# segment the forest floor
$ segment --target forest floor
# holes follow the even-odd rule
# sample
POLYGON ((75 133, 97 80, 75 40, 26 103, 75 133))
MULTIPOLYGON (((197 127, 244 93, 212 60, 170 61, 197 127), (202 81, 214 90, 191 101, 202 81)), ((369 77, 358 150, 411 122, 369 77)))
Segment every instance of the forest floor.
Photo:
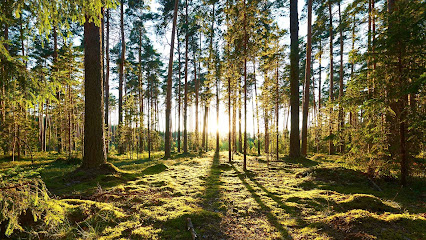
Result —
MULTIPOLYGON (((405 239, 426 239, 426 179, 411 179, 410 187, 400 188, 396 180, 370 180, 362 172, 345 166, 339 156, 316 155, 308 159, 291 160, 284 158, 279 161, 267 161, 265 157, 248 156, 247 172, 242 171, 242 156, 236 154, 232 163, 228 163, 227 152, 221 152, 218 156, 211 152, 200 155, 174 155, 173 159, 163 160, 160 153, 155 153, 152 160, 140 155, 138 159, 130 159, 126 156, 114 156, 108 160, 122 171, 118 174, 97 176, 89 179, 68 176, 79 165, 66 163, 56 155, 49 155, 36 160, 35 164, 51 195, 66 212, 67 225, 51 238, 78 239, 192 239, 187 227, 187 218, 191 219, 198 239, 405 239)), ((31 162, 27 159, 13 163, 9 160, 0 160, 0 173, 17 166, 21 169, 29 168, 31 162)), ((12 236, 24 236, 25 231, 12 236)), ((26 229, 25 223, 20 224, 26 229)))

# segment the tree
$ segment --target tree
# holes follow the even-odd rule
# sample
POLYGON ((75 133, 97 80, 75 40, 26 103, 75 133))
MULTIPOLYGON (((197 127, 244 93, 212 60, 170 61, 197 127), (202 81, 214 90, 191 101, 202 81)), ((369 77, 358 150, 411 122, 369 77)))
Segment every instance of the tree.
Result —
POLYGON ((85 126, 84 131, 84 154, 81 169, 96 169, 106 162, 106 153, 104 137, 104 131, 103 127, 104 122, 103 105, 103 92, 102 69, 101 46, 102 46, 101 33, 101 28, 87 17, 85 24, 84 22, 85 48, 85 57, 84 61, 85 73, 85 117, 84 122, 85 126))
MULTIPOLYGON (((121 136, 121 130, 123 122, 123 93, 124 71, 125 57, 126 47, 124 31, 124 0, 121 0, 120 9, 120 22, 121 44, 121 55, 119 63, 119 117, 118 122, 120 130, 119 129, 120 133, 121 136)), ((124 152, 124 147, 121 142, 120 144, 119 142, 119 154, 123 154, 124 152)))
POLYGON ((108 9, 107 8, 105 18, 106 16, 106 37, 105 35, 106 43, 105 48, 106 56, 106 60, 105 83, 105 87, 104 85, 105 91, 105 101, 104 99, 105 105, 105 125, 107 130, 106 133, 106 151, 108 154, 109 142, 109 100, 110 96, 109 91, 109 87, 110 67, 110 55, 109 44, 110 38, 109 40, 110 30, 110 10, 108 9))
POLYGON ((303 108, 302 112, 303 116, 302 125, 302 140, 301 155, 306 156, 307 154, 307 124, 308 120, 309 102, 309 96, 310 94, 309 90, 311 73, 311 62, 312 40, 312 0, 308 0, 308 11, 307 30, 307 34, 306 55, 305 78, 305 83, 303 99, 303 108))
POLYGON ((341 3, 339 0, 338 5, 339 19, 339 23, 340 53, 340 60, 339 81, 339 111, 338 115, 339 121, 339 126, 338 131, 340 136, 339 143, 339 151, 340 153, 344 153, 345 146, 344 139, 344 132, 343 134, 344 128, 344 114, 342 104, 343 106, 343 102, 344 85, 343 80, 344 76, 343 55, 343 49, 344 45, 343 40, 343 25, 341 13, 341 3))
POLYGON ((185 13, 186 11, 185 18, 185 70, 184 98, 184 143, 183 147, 184 153, 188 153, 188 136, 187 125, 188 105, 188 36, 188 6, 188 0, 185 0, 185 13))
POLYGON ((289 156, 292 158, 296 158, 300 156, 299 126, 299 82, 298 78, 299 66, 299 61, 298 30, 298 19, 297 0, 290 0, 290 36, 291 40, 290 65, 290 91, 291 119, 290 146, 290 151, 289 156))
POLYGON ((330 55, 329 53, 330 63, 329 80, 330 84, 329 89, 329 103, 330 107, 329 114, 329 154, 334 154, 333 133, 333 119, 332 112, 333 110, 332 105, 334 100, 333 93, 334 89, 333 85, 334 81, 333 78, 334 74, 333 65, 333 26, 332 9, 332 5, 331 0, 328 0, 329 20, 329 35, 330 43, 329 41, 330 55))
POLYGON ((172 80, 173 60, 174 44, 176 28, 177 16, 178 4, 178 0, 175 0, 173 19, 172 36, 171 41, 170 54, 168 72, 167 88, 166 105, 166 123, 165 132, 166 130, 165 137, 165 158, 170 158, 171 138, 170 113, 171 115, 171 106, 172 84, 172 80))

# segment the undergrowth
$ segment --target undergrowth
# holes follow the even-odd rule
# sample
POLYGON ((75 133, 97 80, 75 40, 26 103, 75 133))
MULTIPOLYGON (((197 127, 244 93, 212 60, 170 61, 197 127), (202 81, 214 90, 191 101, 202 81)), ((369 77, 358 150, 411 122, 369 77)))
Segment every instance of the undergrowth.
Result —
POLYGON ((0 238, 103 239, 191 239, 186 227, 187 219, 191 219, 199 239, 426 239, 426 217, 424 201, 425 186, 423 178, 412 178, 408 188, 398 188, 398 183, 378 178, 372 179, 359 169, 346 165, 341 158, 334 156, 317 155, 310 158, 293 160, 286 158, 269 163, 265 157, 253 156, 248 157, 248 171, 243 172, 241 156, 236 155, 232 163, 228 163, 226 151, 217 156, 210 152, 202 155, 174 155, 170 160, 162 160, 162 153, 153 153, 150 160, 145 154, 136 159, 129 159, 125 156, 111 156, 108 161, 118 168, 119 172, 88 178, 67 178, 78 166, 78 161, 69 162, 57 159, 61 157, 48 155, 38 158, 33 165, 26 159, 14 164, 0 160, 1 177, 0 208, 0 238))

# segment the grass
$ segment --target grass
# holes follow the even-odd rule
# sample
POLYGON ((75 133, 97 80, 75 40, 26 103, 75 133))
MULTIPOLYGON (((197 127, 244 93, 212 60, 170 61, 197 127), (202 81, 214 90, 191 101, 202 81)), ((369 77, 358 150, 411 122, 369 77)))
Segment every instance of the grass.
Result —
MULTIPOLYGON (((194 154, 174 154, 170 160, 162 160, 162 153, 153 153, 150 161, 145 153, 137 159, 128 159, 124 156, 110 156, 109 161, 120 169, 120 173, 103 175, 81 181, 67 179, 67 175, 77 168, 77 161, 71 164, 55 160, 61 157, 57 155, 36 155, 34 166, 28 158, 13 163, 8 160, 0 160, 1 171, 19 166, 19 171, 36 168, 57 203, 66 213, 66 222, 54 232, 50 231, 50 237, 66 239, 114 239, 118 238, 135 239, 191 239, 186 227, 187 218, 191 218, 195 229, 200 239, 426 239, 425 178, 412 179, 409 188, 399 188, 397 182, 373 180, 384 191, 379 191, 362 172, 344 165, 341 159, 324 155, 294 160, 286 158, 268 163, 265 157, 249 156, 246 173, 242 169, 242 159, 238 156, 228 165, 227 152, 216 154, 209 152, 202 155, 194 154)), ((14 233, 16 237, 40 234, 33 226, 24 226, 25 232, 14 233)))

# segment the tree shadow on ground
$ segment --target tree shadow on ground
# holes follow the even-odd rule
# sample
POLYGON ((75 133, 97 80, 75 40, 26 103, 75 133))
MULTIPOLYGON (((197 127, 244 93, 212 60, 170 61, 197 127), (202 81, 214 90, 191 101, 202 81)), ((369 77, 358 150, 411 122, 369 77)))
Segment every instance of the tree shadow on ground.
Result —
MULTIPOLYGON (((232 167, 236 173, 237 173, 238 177, 246 188, 250 193, 255 201, 256 201, 261 208, 262 212, 265 213, 266 216, 270 224, 274 226, 280 233, 282 238, 285 239, 293 239, 292 237, 286 228, 280 223, 278 218, 272 213, 272 209, 264 203, 259 195, 257 194, 255 189, 246 181, 246 177, 248 177, 251 181, 252 179, 251 174, 249 173, 243 173, 238 170, 235 166, 236 165, 232 165, 232 167)), ((274 196, 273 200, 277 202, 280 206, 282 208, 287 211, 288 210, 290 210, 290 213, 294 211, 289 207, 284 204, 274 196)), ((266 190, 265 188, 261 188, 262 190, 266 190)))
POLYGON ((289 156, 285 156, 279 159, 283 161, 283 162, 298 165, 300 165, 304 167, 311 167, 319 165, 319 162, 315 161, 309 159, 304 157, 296 158, 290 158, 289 156))
MULTIPOLYGON (((190 218, 193 224, 195 230, 198 236, 197 239, 226 239, 230 238, 226 234, 222 232, 221 225, 222 216, 221 211, 218 207, 221 194, 220 186, 223 184, 220 178, 222 171, 220 167, 220 157, 218 153, 213 156, 213 160, 204 183, 205 191, 203 195, 198 195, 201 197, 200 201, 201 209, 166 221, 161 223, 158 227, 162 229, 160 236, 163 239, 191 239, 191 235, 187 228, 187 219, 190 218)), ((191 154, 186 154, 181 157, 191 156, 191 154)))
POLYGON ((140 159, 131 160, 129 161, 119 160, 115 160, 109 161, 112 163, 117 167, 121 167, 129 165, 138 164, 142 164, 147 162, 154 161, 153 159, 144 158, 140 158, 140 159))

